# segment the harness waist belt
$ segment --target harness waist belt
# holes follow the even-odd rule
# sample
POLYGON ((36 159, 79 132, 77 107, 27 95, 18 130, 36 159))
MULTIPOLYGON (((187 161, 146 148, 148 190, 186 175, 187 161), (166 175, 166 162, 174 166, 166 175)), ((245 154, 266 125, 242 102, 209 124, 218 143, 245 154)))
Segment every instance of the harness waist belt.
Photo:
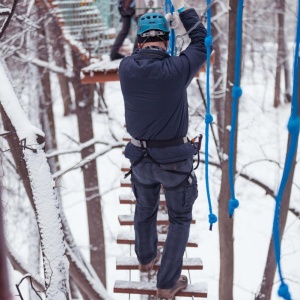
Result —
POLYGON ((186 143, 189 142, 188 138, 186 137, 180 137, 182 138, 178 138, 170 140, 139 140, 132 138, 131 137, 131 142, 134 146, 144 148, 160 148, 167 147, 178 146, 186 143))

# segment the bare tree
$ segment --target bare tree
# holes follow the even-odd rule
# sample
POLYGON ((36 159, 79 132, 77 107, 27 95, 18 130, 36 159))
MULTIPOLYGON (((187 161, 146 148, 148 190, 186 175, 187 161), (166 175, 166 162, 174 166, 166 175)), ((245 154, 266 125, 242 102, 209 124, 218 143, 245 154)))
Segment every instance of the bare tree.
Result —
POLYGON ((2 189, 2 182, 0 182, 0 299, 10 300, 14 300, 13 299, 9 286, 9 277, 7 271, 7 265, 6 261, 7 259, 6 254, 5 241, 4 230, 4 226, 2 214, 2 201, 1 197, 2 189))
MULTIPOLYGON (((91 263, 102 282, 105 287, 106 285, 106 273, 105 250, 105 241, 103 223, 102 217, 101 198, 98 185, 98 177, 96 161, 92 160, 82 169, 84 180, 86 201, 88 218, 88 222, 90 246, 90 255, 91 263)), ((76 112, 77 116, 80 142, 83 143, 94 138, 93 134, 92 111, 94 95, 94 86, 80 84, 80 72, 82 68, 86 66, 86 63, 81 59, 77 53, 73 52, 73 60, 75 76, 73 82, 76 98, 76 112)), ((85 148, 80 152, 83 160, 95 151, 93 144, 89 147, 85 148)))
MULTIPOLYGON (((219 197, 219 215, 218 219, 220 242, 220 266, 219 289, 219 298, 223 300, 232 300, 233 298, 234 259, 233 234, 233 219, 230 219, 228 215, 228 202, 230 198, 229 179, 229 164, 228 160, 223 160, 221 164, 222 175, 221 176, 221 185, 219 197)), ((229 155, 230 139, 230 131, 227 129, 231 126, 232 110, 232 97, 231 92, 234 81, 234 64, 236 52, 235 46, 236 36, 236 18, 237 14, 238 0, 230 0, 229 5, 231 9, 229 12, 228 51, 226 89, 225 104, 224 127, 222 127, 223 135, 221 136, 224 154, 229 155)), ((233 163, 235 167, 236 158, 234 156, 233 163)), ((237 139, 237 134, 235 134, 235 147, 237 139)))
POLYGON ((290 73, 288 59, 287 49, 286 45, 284 19, 285 21, 285 0, 277 0, 276 5, 278 21, 277 36, 277 41, 278 46, 277 51, 277 58, 276 71, 274 91, 274 107, 278 107, 281 101, 280 100, 282 92, 281 83, 281 77, 283 73, 285 80, 285 93, 284 91, 285 98, 285 102, 291 102, 291 94, 290 73))
POLYGON ((48 299, 63 300, 69 299, 68 282, 68 263, 65 252, 58 205, 56 197, 53 190, 54 185, 43 148, 44 146, 43 132, 31 125, 23 111, 4 71, 2 64, 0 70, 1 81, 7 87, 5 91, 0 91, 0 110, 5 130, 11 133, 7 137, 16 165, 19 165, 20 161, 26 162, 18 170, 28 194, 34 207, 41 240, 46 291, 46 295, 48 299), (22 120, 21 127, 19 121, 22 120), (51 218, 46 218, 51 214, 51 218), (48 225, 51 230, 47 229, 48 225))
MULTIPOLYGON (((61 29, 58 24, 57 20, 51 15, 47 9, 43 9, 47 14, 48 17, 46 23, 48 24, 45 28, 49 43, 51 45, 52 49, 53 58, 57 66, 61 67, 66 70, 68 69, 67 66, 65 48, 65 41, 63 38, 63 34, 61 29)), ((72 99, 69 86, 69 78, 66 77, 65 74, 59 73, 61 74, 57 74, 62 98, 64 107, 64 116, 70 115, 73 111, 72 99)))
MULTIPOLYGON (((270 300, 271 297, 276 269, 276 265, 274 247, 274 241, 272 236, 269 244, 268 253, 261 284, 258 292, 256 293, 255 300, 259 300, 263 299, 266 300, 270 300)), ((290 170, 284 192, 282 198, 280 220, 280 240, 282 239, 284 232, 288 214, 289 210, 290 200, 292 191, 294 174, 297 163, 295 154, 293 158, 290 170)), ((298 111, 297 113, 300 117, 300 110, 299 112, 300 102, 300 68, 298 64, 298 83, 294 83, 298 86, 297 92, 298 100, 298 111)), ((287 146, 288 150, 291 142, 291 134, 289 134, 288 139, 287 146)))

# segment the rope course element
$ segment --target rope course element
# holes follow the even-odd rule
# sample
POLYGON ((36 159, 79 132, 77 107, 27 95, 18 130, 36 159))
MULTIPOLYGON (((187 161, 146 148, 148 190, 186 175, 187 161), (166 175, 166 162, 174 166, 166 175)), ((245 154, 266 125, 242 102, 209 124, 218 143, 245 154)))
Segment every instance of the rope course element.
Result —
POLYGON ((109 53, 110 51, 110 47, 116 34, 115 28, 119 27, 119 19, 111 16, 117 15, 117 6, 113 0, 50 0, 49 2, 53 8, 53 12, 59 21, 63 32, 64 37, 69 43, 75 49, 86 58, 100 58, 102 54, 109 53), (110 11, 110 7, 112 7, 113 11, 110 11))
MULTIPOLYGON (((172 56, 176 55, 175 54, 175 30, 173 29, 171 29, 169 40, 169 44, 167 52, 172 56)), ((173 14, 174 12, 174 8, 171 0, 165 0, 165 13, 169 13, 173 14)))
POLYGON ((209 182, 208 170, 209 162, 209 154, 208 156, 209 148, 209 127, 213 120, 213 118, 210 112, 210 58, 212 42, 213 40, 211 34, 211 1, 207 0, 207 6, 208 8, 206 13, 207 15, 207 36, 205 39, 205 44, 207 52, 206 65, 206 88, 207 100, 205 120, 205 172, 206 190, 209 209, 209 215, 208 217, 210 226, 208 230, 212 230, 213 224, 217 222, 217 217, 214 213, 213 215, 211 200, 209 182))
POLYGON ((298 84, 299 76, 299 62, 300 24, 300 0, 298 0, 298 16, 296 38, 295 52, 294 63, 293 86, 293 91, 291 107, 291 114, 287 126, 290 136, 290 141, 287 152, 282 176, 277 196, 275 197, 276 201, 274 217, 273 224, 273 236, 274 244, 275 256, 279 277, 281 282, 278 291, 278 295, 283 298, 287 300, 291 300, 292 299, 289 291, 288 286, 284 281, 281 266, 280 258, 281 254, 280 242, 280 212, 283 195, 286 185, 288 181, 291 167, 295 156, 297 152, 299 135, 300 123, 300 119, 298 103, 298 90, 299 88, 298 84))
POLYGON ((229 179, 230 191, 231 197, 228 204, 228 212, 231 219, 233 217, 234 211, 239 205, 239 201, 235 198, 234 181, 234 158, 235 138, 237 118, 238 101, 242 94, 242 90, 240 86, 240 77, 241 63, 242 41, 242 28, 243 6, 243 0, 239 0, 238 3, 237 13, 236 32, 236 47, 235 64, 234 85, 232 89, 232 115, 230 132, 229 155, 229 179))

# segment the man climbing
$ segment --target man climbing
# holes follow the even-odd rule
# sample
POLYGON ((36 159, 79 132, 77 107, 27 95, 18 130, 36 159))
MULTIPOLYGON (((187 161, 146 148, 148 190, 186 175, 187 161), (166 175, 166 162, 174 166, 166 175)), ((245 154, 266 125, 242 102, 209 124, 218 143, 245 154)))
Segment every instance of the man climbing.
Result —
POLYGON ((125 148, 125 155, 131 162, 131 176, 132 188, 136 198, 136 206, 134 219, 135 237, 135 251, 140 264, 140 271, 149 272, 160 257, 160 253, 157 249, 157 234, 156 221, 159 204, 159 198, 161 186, 164 190, 170 223, 161 261, 161 265, 157 275, 157 299, 172 299, 176 294, 187 286, 187 280, 186 276, 181 275, 183 256, 187 244, 192 216, 192 208, 198 194, 196 177, 193 170, 193 156, 197 151, 187 138, 188 124, 188 114, 187 87, 206 59, 206 49, 205 44, 206 30, 194 9, 184 9, 184 0, 172 0, 174 7, 179 13, 180 18, 191 40, 190 45, 178 56, 172 57, 166 52, 169 38, 169 26, 164 16, 158 13, 148 13, 141 16, 138 22, 137 35, 139 49, 121 61, 119 69, 121 87, 124 99, 126 128, 132 138, 125 148))

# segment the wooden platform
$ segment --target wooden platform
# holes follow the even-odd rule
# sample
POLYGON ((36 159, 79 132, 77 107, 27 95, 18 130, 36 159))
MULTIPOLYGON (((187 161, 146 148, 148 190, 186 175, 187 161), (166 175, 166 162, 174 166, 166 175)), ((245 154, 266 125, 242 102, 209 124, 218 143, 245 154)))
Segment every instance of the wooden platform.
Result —
MULTIPOLYGON (((115 293, 138 294, 156 295, 156 283, 148 282, 122 281, 118 280, 115 282, 114 291, 115 293)), ((176 297, 194 297, 207 298, 207 284, 205 283, 196 283, 194 284, 189 284, 186 289, 177 294, 176 297)))
POLYGON ((101 82, 114 81, 119 81, 119 77, 118 70, 121 59, 118 60, 110 61, 102 61, 91 65, 81 70, 81 82, 85 84, 101 82))
MULTIPOLYGON (((85 84, 97 83, 98 82, 119 81, 119 72, 118 74, 119 65, 121 61, 121 58, 120 60, 110 61, 102 61, 91 65, 81 70, 81 82, 85 84)), ((195 77, 199 77, 200 73, 206 71, 206 65, 204 64, 199 71, 195 76, 195 77)), ((213 64, 214 62, 214 51, 211 56, 210 63, 213 64)))

